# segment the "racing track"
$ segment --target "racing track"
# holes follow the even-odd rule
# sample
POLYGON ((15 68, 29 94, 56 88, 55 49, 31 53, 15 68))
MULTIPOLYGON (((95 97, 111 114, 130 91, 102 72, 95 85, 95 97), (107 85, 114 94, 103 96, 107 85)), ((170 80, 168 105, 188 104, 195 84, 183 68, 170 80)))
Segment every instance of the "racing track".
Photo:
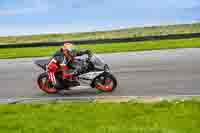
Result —
MULTIPOLYGON (((105 61, 109 63, 112 69, 118 80, 118 87, 116 91, 112 93, 102 93, 100 94, 96 93, 96 90, 89 88, 78 90, 73 90, 66 93, 66 96, 71 97, 93 96, 100 95, 127 96, 153 96, 176 95, 200 95, 200 49, 181 49, 177 50, 150 51, 143 52, 127 53, 106 54, 100 55, 105 61)), ((37 76, 41 71, 41 69, 34 65, 32 61, 37 60, 37 58, 33 59, 29 59, 5 60, 0 60, 0 98, 23 97, 43 97, 56 96, 54 95, 46 95, 37 88, 36 81, 37 76)))

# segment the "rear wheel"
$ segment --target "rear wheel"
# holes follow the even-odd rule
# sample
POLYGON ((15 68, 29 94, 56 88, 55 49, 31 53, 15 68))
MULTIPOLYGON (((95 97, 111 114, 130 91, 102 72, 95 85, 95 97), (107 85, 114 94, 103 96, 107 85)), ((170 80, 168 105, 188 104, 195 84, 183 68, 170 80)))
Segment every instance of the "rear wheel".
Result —
POLYGON ((106 72, 104 73, 103 73, 95 78, 91 86, 92 86, 92 87, 104 92, 111 92, 115 90, 117 86, 117 82, 116 78, 111 74, 106 72))
POLYGON ((48 75, 46 72, 41 74, 38 76, 37 82, 40 89, 45 92, 49 94, 54 94, 58 92, 58 90, 54 88, 51 88, 50 85, 48 77, 48 75))

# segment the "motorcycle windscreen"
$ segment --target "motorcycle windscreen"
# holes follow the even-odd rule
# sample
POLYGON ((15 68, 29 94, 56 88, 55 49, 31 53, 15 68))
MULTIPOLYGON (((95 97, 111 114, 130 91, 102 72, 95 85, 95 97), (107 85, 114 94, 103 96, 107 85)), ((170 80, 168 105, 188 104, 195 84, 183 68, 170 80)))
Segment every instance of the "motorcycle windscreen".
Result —
POLYGON ((93 55, 91 58, 91 62, 93 63, 94 67, 100 69, 104 70, 105 62, 102 60, 104 59, 102 59, 98 56, 97 55, 93 55))

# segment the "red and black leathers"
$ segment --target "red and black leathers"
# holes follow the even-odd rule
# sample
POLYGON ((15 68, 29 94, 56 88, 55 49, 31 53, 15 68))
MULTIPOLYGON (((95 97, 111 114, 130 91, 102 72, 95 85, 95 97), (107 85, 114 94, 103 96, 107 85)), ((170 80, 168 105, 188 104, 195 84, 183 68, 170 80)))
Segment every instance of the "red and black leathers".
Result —
MULTIPOLYGON (((75 69, 73 65, 73 59, 68 59, 64 56, 62 48, 56 52, 50 60, 48 64, 48 72, 50 83, 51 81, 53 85, 56 85, 57 84, 57 80, 55 75, 57 71, 62 71, 63 79, 72 79, 73 76, 74 75, 69 73, 69 70, 74 69, 75 69)), ((77 51, 76 56, 81 56, 85 54, 89 54, 87 55, 91 56, 91 52, 88 50, 85 50, 81 51, 77 51)))

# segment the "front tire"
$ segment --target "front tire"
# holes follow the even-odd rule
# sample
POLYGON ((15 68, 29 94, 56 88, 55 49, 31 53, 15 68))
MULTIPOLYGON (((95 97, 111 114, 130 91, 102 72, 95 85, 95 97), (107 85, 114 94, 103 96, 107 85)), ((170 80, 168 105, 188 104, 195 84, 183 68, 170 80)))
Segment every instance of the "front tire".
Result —
POLYGON ((112 92, 116 89, 117 85, 117 81, 115 77, 111 74, 107 72, 105 72, 101 74, 94 79, 91 85, 92 88, 95 88, 101 91, 106 92, 112 92))
POLYGON ((48 73, 46 72, 41 74, 38 76, 37 82, 40 89, 45 92, 49 94, 55 94, 59 91, 58 90, 54 88, 50 88, 48 76, 48 73))

